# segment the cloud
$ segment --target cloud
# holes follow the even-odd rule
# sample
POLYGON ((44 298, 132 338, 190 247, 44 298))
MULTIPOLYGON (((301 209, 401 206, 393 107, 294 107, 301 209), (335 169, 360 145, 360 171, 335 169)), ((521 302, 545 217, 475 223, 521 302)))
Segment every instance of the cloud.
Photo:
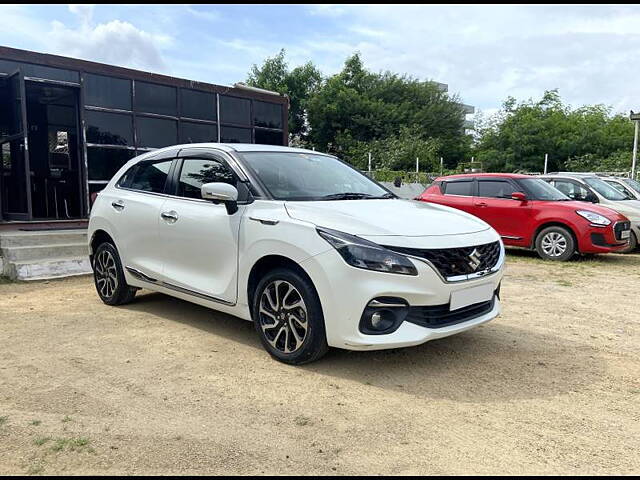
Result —
POLYGON ((48 35, 49 49, 64 55, 123 66, 160 71, 167 71, 168 67, 161 53, 162 48, 171 45, 173 40, 169 35, 150 33, 138 28, 128 21, 114 20, 96 24, 93 23, 93 5, 69 5, 69 11, 75 15, 81 23, 78 27, 71 27, 57 20, 51 21, 51 29, 48 35))

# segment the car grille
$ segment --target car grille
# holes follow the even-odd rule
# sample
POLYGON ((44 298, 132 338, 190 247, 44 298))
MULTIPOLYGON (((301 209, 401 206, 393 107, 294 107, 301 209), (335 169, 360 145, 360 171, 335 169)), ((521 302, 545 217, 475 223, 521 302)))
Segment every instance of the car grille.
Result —
POLYGON ((388 249, 400 253, 428 260, 440 273, 444 278, 449 279, 453 277, 467 276, 479 272, 483 272, 494 268, 497 264, 500 258, 501 249, 499 240, 492 243, 476 246, 458 248, 436 249, 418 249, 388 246, 384 246, 388 249))
POLYGON ((627 222, 619 222, 615 224, 614 228, 615 236, 616 240, 620 240, 619 241, 623 240, 622 237, 622 233, 623 231, 630 230, 631 226, 629 221, 625 221, 627 222))
POLYGON ((490 312, 494 307, 497 296, 497 292, 491 300, 478 303, 452 311, 449 310, 449 303, 435 306, 418 306, 410 307, 409 312, 405 320, 411 323, 427 328, 441 328, 475 319, 490 312))

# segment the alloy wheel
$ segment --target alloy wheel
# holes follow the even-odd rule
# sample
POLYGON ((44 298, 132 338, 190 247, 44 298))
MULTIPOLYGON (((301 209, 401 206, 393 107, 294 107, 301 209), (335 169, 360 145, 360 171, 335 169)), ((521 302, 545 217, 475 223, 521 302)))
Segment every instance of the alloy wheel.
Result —
POLYGON ((567 240, 564 235, 557 232, 549 232, 542 238, 541 245, 542 249, 547 256, 552 257, 558 257, 564 254, 567 249, 567 240))
POLYGON ((275 280, 267 285, 262 294, 259 306, 259 318, 260 326, 268 343, 274 348, 284 353, 293 353, 301 348, 308 333, 308 315, 305 303, 299 291, 289 282, 282 280, 275 280))
POLYGON ((95 262, 95 271, 96 283, 100 292, 103 297, 108 298, 112 297, 118 286, 117 272, 115 259, 111 252, 107 250, 102 250, 97 256, 95 262))

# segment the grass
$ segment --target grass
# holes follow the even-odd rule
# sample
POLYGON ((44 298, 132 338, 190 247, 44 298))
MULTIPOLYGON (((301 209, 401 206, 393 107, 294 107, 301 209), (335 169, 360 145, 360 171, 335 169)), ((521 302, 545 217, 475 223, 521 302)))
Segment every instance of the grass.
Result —
POLYGON ((77 438, 60 438, 56 439, 54 443, 51 447, 51 451, 58 452, 66 450, 71 451, 82 451, 86 450, 92 452, 94 451, 93 448, 89 447, 90 441, 87 437, 79 437, 77 438))
POLYGON ((9 416, 0 416, 0 426, 1 426, 5 425, 8 421, 9 416))
POLYGON ((69 416, 68 415, 66 416, 61 420, 63 424, 64 423, 71 422, 73 419, 69 416))
POLYGON ((41 425, 41 420, 32 420, 30 423, 30 425, 37 426, 41 425))
POLYGON ((36 475, 42 473, 44 470, 44 465, 41 463, 36 463, 34 464, 29 466, 26 473, 29 475, 36 475))
POLYGON ((299 426, 305 426, 311 423, 311 419, 308 417, 302 415, 298 415, 294 420, 295 424, 299 426))
POLYGON ((556 283, 561 286, 568 287, 574 286, 573 285, 573 283, 569 281, 564 279, 559 279, 561 280, 557 280, 556 283))
POLYGON ((34 444, 38 446, 41 446, 51 440, 51 437, 47 437, 49 436, 45 437, 38 437, 34 440, 34 444))

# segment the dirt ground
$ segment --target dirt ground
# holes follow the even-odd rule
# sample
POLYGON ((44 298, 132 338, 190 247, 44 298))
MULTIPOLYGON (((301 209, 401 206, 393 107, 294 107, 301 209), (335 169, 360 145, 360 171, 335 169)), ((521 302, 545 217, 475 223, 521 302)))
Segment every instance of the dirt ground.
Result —
POLYGON ((88 277, 46 282, 0 285, 0 474, 575 474, 640 474, 640 256, 608 255, 564 264, 546 263, 525 252, 509 253, 502 290, 503 314, 493 322, 460 335, 403 350, 361 353, 333 350, 321 362, 298 368, 274 362, 262 349, 250 323, 159 294, 140 291, 136 303, 118 309, 101 304, 88 277))

